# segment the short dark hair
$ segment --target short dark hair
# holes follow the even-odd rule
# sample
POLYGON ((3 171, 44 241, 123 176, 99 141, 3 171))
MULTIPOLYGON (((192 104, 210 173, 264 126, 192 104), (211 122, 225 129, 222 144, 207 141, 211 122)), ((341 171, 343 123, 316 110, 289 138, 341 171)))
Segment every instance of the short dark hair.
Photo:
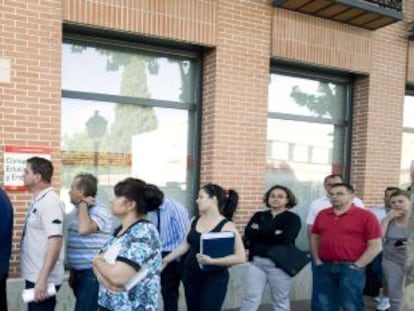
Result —
POLYGON ((98 182, 97 178, 93 175, 89 173, 81 173, 75 176, 76 185, 76 188, 82 191, 84 196, 88 197, 89 196, 95 197, 97 194, 97 188, 98 182))
POLYGON ((164 199, 164 194, 156 185, 148 184, 143 181, 139 179, 133 178, 128 178, 116 184, 114 190, 115 195, 119 197, 124 197, 131 201, 134 201, 136 204, 137 211, 140 215, 144 215, 151 211, 156 210, 162 203, 164 199))
POLYGON ((393 186, 389 186, 385 188, 384 193, 386 196, 387 192, 392 191, 392 192, 399 191, 400 189, 400 188, 393 186))
POLYGON ((342 175, 340 174, 329 174, 331 175, 327 175, 324 179, 324 184, 326 183, 328 179, 339 178, 343 181, 344 179, 342 175))
POLYGON ((286 207, 290 209, 297 205, 298 202, 295 196, 291 190, 287 187, 280 185, 274 185, 266 192, 264 196, 263 201, 267 207, 271 207, 268 201, 270 196, 271 192, 276 189, 279 189, 285 192, 288 200, 286 207))
POLYGON ((337 187, 344 187, 346 188, 348 192, 353 193, 351 194, 355 193, 355 189, 354 188, 351 184, 347 183, 336 183, 331 186, 331 189, 337 187))
POLYGON ((215 197, 217 198, 219 213, 228 219, 231 220, 237 208, 239 197, 238 193, 234 189, 230 189, 226 190, 220 186, 212 183, 205 184, 202 188, 210 198, 215 197))
POLYGON ((27 160, 27 164, 29 164, 31 169, 34 174, 39 174, 45 182, 51 183, 51 181, 53 174, 53 167, 52 162, 44 158, 35 156, 28 159, 27 160))

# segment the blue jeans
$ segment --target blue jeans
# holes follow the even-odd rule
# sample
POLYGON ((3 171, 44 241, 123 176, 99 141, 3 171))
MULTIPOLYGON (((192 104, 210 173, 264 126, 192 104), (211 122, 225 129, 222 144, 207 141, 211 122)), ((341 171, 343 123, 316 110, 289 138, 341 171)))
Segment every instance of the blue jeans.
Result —
POLYGON ((365 269, 358 269, 347 263, 324 263, 315 267, 315 278, 316 286, 318 290, 317 295, 318 295, 317 299, 320 305, 320 310, 327 311, 340 311, 339 307, 343 311, 364 311, 363 294, 363 290, 365 283, 365 269))
POLYGON ((73 291, 76 298, 75 311, 84 311, 97 310, 97 302, 98 298, 99 284, 94 274, 92 269, 87 269, 83 270, 71 270, 71 276, 70 285, 73 291))
POLYGON ((313 260, 311 261, 312 279, 312 286, 311 305, 311 310, 314 311, 322 311, 321 305, 319 301, 318 302, 319 292, 317 286, 316 277, 317 279, 316 272, 316 266, 313 260))

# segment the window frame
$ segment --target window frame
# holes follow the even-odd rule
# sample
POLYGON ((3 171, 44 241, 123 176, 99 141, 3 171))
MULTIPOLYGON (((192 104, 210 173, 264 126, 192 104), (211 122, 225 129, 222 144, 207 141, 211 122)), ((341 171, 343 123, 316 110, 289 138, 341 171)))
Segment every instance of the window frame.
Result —
POLYGON ((267 119, 277 119, 293 121, 297 121, 320 124, 329 124, 339 126, 344 129, 343 164, 342 174, 345 180, 349 182, 350 176, 352 141, 352 127, 353 105, 353 86, 355 78, 353 75, 346 72, 323 69, 315 66, 294 64, 283 61, 271 61, 270 75, 275 74, 292 77, 308 79, 321 82, 332 83, 343 85, 345 89, 344 96, 345 107, 344 108, 345 113, 343 122, 339 123, 331 119, 320 117, 304 116, 278 112, 268 112, 267 119))
MULTIPOLYGON (((195 80, 194 85, 194 100, 190 102, 183 102, 153 99, 91 92, 76 91, 68 89, 61 88, 61 98, 87 100, 116 103, 133 104, 139 105, 143 107, 154 107, 174 109, 187 110, 189 115, 188 122, 188 134, 187 155, 194 155, 192 160, 193 166, 193 175, 189 180, 187 187, 188 195, 187 202, 195 202, 197 195, 197 190, 200 184, 201 132, 201 126, 202 96, 201 92, 202 88, 202 74, 203 70, 202 55, 203 51, 201 47, 195 45, 181 44, 166 40, 151 39, 128 34, 105 30, 106 31, 85 27, 80 27, 72 25, 64 24, 63 29, 62 45, 66 43, 78 43, 93 47, 115 49, 122 49, 131 52, 168 57, 191 59, 194 63, 195 80)), ((197 213, 194 204, 189 204, 187 207, 190 214, 197 213)))

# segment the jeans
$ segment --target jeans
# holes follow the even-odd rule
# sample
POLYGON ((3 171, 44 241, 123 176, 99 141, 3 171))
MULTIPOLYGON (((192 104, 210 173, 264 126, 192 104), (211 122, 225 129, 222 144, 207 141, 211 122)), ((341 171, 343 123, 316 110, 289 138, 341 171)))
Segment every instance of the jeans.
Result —
MULTIPOLYGON (((56 304, 56 295, 51 297, 50 297, 43 301, 39 302, 32 302, 28 303, 28 307, 27 310, 30 311, 54 311, 56 304)), ((26 280, 25 283, 25 288, 27 289, 34 288, 35 284, 35 283, 26 280)), ((58 292, 60 285, 54 287, 56 287, 56 292, 58 292)))
POLYGON ((317 285, 316 278, 317 278, 316 273, 316 266, 313 260, 311 261, 312 281, 312 286, 311 305, 311 310, 314 311, 321 311, 323 310, 320 303, 318 299, 319 295, 319 291, 317 287, 318 283, 317 285))
POLYGON ((363 290, 365 283, 365 269, 361 268, 356 268, 348 263, 324 263, 315 267, 315 280, 318 291, 318 295, 317 299, 320 304, 320 310, 327 311, 337 311, 341 309, 343 311, 364 311, 363 294, 363 290))
POLYGON ((75 311, 86 311, 97 310, 97 302, 98 298, 99 284, 94 274, 92 269, 86 269, 84 270, 71 270, 72 277, 71 284, 76 300, 75 311))
POLYGON ((240 311, 253 311, 258 310, 259 306, 261 303, 263 291, 267 283, 269 283, 272 301, 272 310, 277 311, 290 311, 290 304, 289 295, 292 282, 292 278, 282 270, 279 268, 275 267, 275 265, 270 259, 257 256, 253 256, 253 261, 249 265, 245 285, 245 293, 240 311))

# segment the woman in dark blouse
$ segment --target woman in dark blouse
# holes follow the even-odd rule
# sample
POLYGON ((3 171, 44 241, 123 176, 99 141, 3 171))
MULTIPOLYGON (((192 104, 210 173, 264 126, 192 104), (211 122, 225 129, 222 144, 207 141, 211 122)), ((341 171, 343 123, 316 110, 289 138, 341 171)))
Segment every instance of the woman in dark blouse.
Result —
POLYGON ((272 246, 277 245, 281 245, 294 244, 295 240, 301 228, 301 222, 299 216, 287 210, 297 205, 296 198, 289 188, 279 185, 275 185, 268 190, 264 197, 264 202, 269 209, 255 213, 250 220, 245 229, 245 236, 249 249, 249 259, 250 263, 247 274, 245 293, 240 311, 252 311, 257 310, 260 304, 265 285, 269 283, 270 287, 273 309, 279 311, 285 311, 290 310, 289 294, 291 286, 291 277, 282 270, 276 266, 274 262, 267 257, 267 253, 272 246))

